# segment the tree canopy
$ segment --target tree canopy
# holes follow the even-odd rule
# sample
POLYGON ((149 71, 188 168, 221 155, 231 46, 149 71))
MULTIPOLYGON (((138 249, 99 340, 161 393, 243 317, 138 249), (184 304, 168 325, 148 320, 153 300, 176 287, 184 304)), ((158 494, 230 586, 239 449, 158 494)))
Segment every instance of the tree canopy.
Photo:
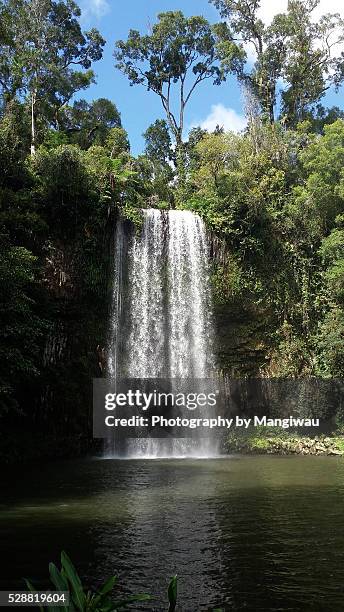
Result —
MULTIPOLYGON (((181 11, 159 13, 157 23, 153 25, 150 34, 142 35, 137 30, 130 30, 128 40, 117 40, 115 52, 116 67, 127 76, 131 85, 141 84, 159 96, 166 115, 168 124, 178 148, 182 145, 184 126, 185 109, 193 93, 203 81, 210 79, 217 85, 224 81, 228 73, 241 57, 240 49, 233 43, 231 50, 231 57, 227 59, 227 65, 221 64, 216 44, 216 28, 211 27, 205 18, 200 16, 185 17, 181 11)), ((225 30, 225 23, 220 28, 225 30)))
POLYGON ((237 75, 241 81, 247 83, 260 102, 263 112, 270 122, 275 120, 278 87, 282 88, 282 114, 287 122, 294 125, 306 118, 307 112, 318 103, 331 86, 337 86, 343 81, 343 60, 340 46, 344 39, 344 20, 337 14, 325 14, 318 20, 314 20, 313 13, 321 0, 289 0, 287 13, 277 14, 270 25, 265 25, 259 16, 260 0, 210 0, 218 9, 228 25, 228 29, 221 34, 219 48, 223 63, 227 66, 227 45, 233 41, 240 45, 247 59, 248 52, 253 53, 256 61, 251 69, 248 61, 238 66, 237 75))
POLYGON ((31 149, 33 153, 36 145, 36 129, 37 119, 54 121, 60 108, 67 103, 76 92, 89 86, 95 77, 91 67, 92 62, 101 59, 104 40, 95 28, 83 34, 78 20, 80 10, 73 0, 4 0, 0 6, 0 20, 6 24, 6 35, 0 39, 0 80, 3 97, 5 102, 17 96, 23 97, 30 104, 31 118, 31 149))

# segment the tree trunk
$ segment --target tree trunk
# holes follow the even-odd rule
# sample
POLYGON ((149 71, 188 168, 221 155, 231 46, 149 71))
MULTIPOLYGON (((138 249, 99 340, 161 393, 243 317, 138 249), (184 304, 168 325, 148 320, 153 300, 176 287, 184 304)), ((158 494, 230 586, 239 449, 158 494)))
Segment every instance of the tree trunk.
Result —
POLYGON ((36 149, 36 130, 35 111, 36 97, 36 93, 34 92, 31 96, 31 156, 35 155, 36 149))
POLYGON ((275 121, 274 110, 274 104, 271 102, 270 101, 269 108, 269 120, 271 125, 273 125, 275 121))
POLYGON ((176 164, 178 179, 178 185, 179 189, 184 187, 186 182, 186 155, 185 146, 181 134, 178 134, 178 137, 176 141, 176 164))

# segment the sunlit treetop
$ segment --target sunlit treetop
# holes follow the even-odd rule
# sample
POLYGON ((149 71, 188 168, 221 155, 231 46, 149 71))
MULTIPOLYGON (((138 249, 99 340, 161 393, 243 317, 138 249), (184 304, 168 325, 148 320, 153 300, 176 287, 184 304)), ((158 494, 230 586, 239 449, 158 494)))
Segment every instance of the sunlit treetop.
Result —
MULTIPOLYGON (((212 27, 203 16, 185 17, 181 11, 159 13, 157 23, 153 25, 149 34, 141 35, 137 30, 130 30, 127 41, 117 41, 115 51, 116 65, 128 78, 131 85, 142 84, 159 96, 166 114, 168 123, 177 144, 181 143, 184 125, 184 114, 185 108, 197 86, 209 78, 217 85, 224 81, 228 73, 236 63, 241 61, 242 53, 241 48, 233 43, 231 51, 231 61, 225 66, 221 64, 216 44, 217 38, 216 27, 212 27), (173 97, 174 85, 178 92, 173 97), (179 104, 173 104, 177 97, 179 104)), ((222 29, 227 26, 221 24, 222 29)))

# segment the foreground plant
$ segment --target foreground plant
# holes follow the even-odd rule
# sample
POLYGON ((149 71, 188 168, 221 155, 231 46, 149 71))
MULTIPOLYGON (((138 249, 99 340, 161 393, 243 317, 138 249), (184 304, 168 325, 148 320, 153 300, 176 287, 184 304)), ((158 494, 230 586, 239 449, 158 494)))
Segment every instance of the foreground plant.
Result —
MULTIPOLYGON (((117 583, 117 576, 112 576, 96 591, 87 590, 82 583, 75 567, 66 552, 62 551, 61 556, 61 567, 59 570, 54 563, 49 563, 49 571, 51 583, 56 591, 69 593, 69 604, 57 604, 45 606, 36 606, 43 612, 57 612, 64 610, 68 612, 119 612, 127 609, 133 604, 139 602, 147 602, 153 599, 151 595, 143 593, 126 597, 125 599, 115 600, 110 599, 110 594, 117 583)), ((170 580, 167 593, 169 603, 168 612, 176 612, 178 578, 176 574, 170 580)), ((38 593, 30 581, 26 579, 25 582, 31 593, 38 593)), ((212 612, 224 612, 223 608, 216 608, 212 612)))
POLYGON ((176 608, 177 598, 177 577, 175 574, 175 576, 171 578, 168 589, 168 593, 169 605, 168 612, 175 612, 176 608))
MULTIPOLYGON (((152 597, 145 593, 129 596, 123 599, 113 601, 110 597, 111 592, 117 583, 117 576, 112 576, 96 591, 87 590, 83 585, 77 572, 66 552, 62 551, 61 556, 61 567, 59 570, 54 563, 49 563, 49 569, 50 579, 54 587, 58 591, 69 592, 70 596, 69 604, 64 606, 59 606, 58 609, 70 612, 78 611, 83 612, 89 611, 100 612, 115 612, 127 609, 129 605, 138 602, 150 601, 152 597)), ((38 606, 42 612, 47 611, 56 612, 56 606, 38 606)), ((24 580, 31 592, 35 593, 36 591, 32 584, 28 580, 24 580)))

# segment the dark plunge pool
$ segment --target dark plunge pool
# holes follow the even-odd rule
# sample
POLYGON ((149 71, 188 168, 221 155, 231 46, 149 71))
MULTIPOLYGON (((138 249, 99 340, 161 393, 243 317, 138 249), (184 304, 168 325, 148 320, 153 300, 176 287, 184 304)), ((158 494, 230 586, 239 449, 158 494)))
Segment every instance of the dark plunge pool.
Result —
POLYGON ((226 610, 344 611, 344 460, 340 458, 262 457, 236 457, 212 460, 119 461, 111 460, 84 460, 6 472, 2 474, 0 515, 1 589, 23 588, 22 577, 29 577, 39 586, 46 586, 49 560, 58 562, 61 549, 68 552, 86 583, 95 586, 105 578, 115 573, 119 575, 121 591, 128 593, 146 590, 157 598, 145 610, 166 610, 166 588, 169 578, 176 572, 179 577, 179 609, 188 612, 206 611, 221 606, 226 610))

